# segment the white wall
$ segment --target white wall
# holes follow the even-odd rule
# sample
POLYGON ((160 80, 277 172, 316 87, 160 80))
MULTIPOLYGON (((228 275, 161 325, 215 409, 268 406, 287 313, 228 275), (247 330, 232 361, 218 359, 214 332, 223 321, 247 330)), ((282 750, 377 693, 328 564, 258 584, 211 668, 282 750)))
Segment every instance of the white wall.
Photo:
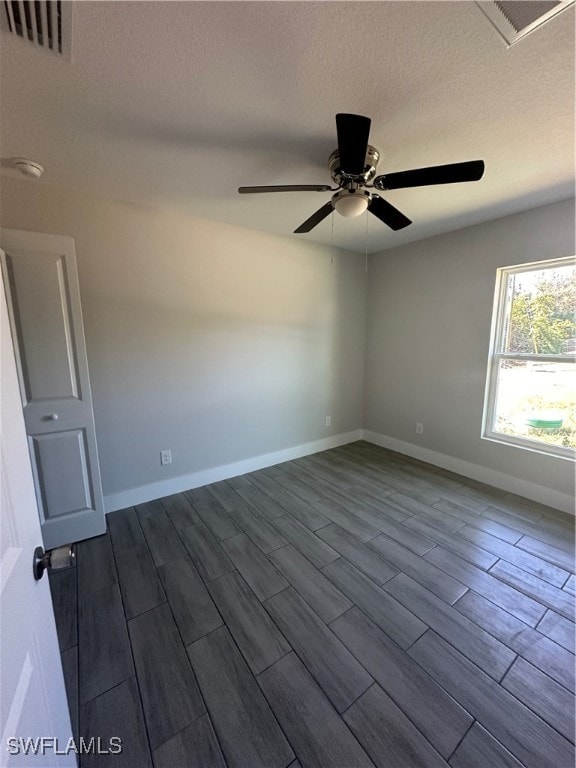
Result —
POLYGON ((575 254, 573 199, 372 255, 369 264, 365 410, 364 427, 380 442, 451 467, 514 491, 526 490, 533 484, 551 490, 547 501, 570 503, 563 495, 574 493, 574 462, 484 440, 480 438, 496 269, 499 267, 575 254), (415 422, 424 423, 424 435, 415 434, 415 422))
POLYGON ((1 223, 4 227, 69 235, 75 239, 102 478, 108 508, 123 506, 189 486, 192 474, 356 430, 362 427, 366 275, 363 257, 299 240, 195 219, 174 212, 135 206, 5 177, 2 182, 1 223), (158 452, 171 448, 174 463, 161 468, 158 452), (332 427, 325 428, 325 415, 332 416, 332 427))

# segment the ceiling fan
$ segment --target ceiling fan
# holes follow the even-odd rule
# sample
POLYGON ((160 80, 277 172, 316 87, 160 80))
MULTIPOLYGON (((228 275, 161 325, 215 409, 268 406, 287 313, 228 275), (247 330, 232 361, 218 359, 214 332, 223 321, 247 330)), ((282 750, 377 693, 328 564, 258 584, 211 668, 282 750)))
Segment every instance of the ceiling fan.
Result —
POLYGON ((484 172, 484 162, 480 160, 428 167, 375 176, 381 152, 368 143, 371 123, 370 117, 339 112, 336 117, 338 148, 329 157, 329 168, 332 180, 337 186, 333 188, 327 185, 293 185, 240 187, 237 192, 244 194, 275 192, 301 192, 305 191, 334 192, 333 197, 296 229, 294 233, 308 233, 335 210, 344 217, 354 217, 362 214, 366 209, 393 230, 399 230, 411 224, 411 220, 372 190, 387 190, 480 180, 484 172))

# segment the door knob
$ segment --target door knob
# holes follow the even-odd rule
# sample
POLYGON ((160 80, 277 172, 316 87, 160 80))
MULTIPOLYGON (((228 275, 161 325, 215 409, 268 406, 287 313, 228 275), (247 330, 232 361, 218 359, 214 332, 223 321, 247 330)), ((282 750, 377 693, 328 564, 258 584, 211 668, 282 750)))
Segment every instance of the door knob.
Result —
POLYGON ((73 544, 67 544, 45 552, 42 546, 38 546, 34 551, 33 564, 33 572, 35 580, 40 580, 44 572, 47 568, 54 570, 58 570, 72 566, 75 562, 75 550, 73 544))
POLYGON ((44 571, 50 566, 50 553, 44 551, 43 547, 39 546, 34 550, 33 567, 34 580, 39 580, 43 577, 44 571))

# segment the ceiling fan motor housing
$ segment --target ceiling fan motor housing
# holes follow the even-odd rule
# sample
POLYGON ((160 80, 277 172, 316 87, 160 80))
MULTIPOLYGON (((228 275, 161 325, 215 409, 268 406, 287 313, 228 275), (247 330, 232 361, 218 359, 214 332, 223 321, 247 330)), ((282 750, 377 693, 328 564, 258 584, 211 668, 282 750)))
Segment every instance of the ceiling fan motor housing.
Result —
POLYGON ((380 156, 380 152, 374 147, 368 144, 366 152, 366 156, 363 170, 361 174, 353 176, 342 171, 340 163, 340 154, 337 149, 329 156, 329 168, 332 180, 339 186, 344 187, 353 182, 360 184, 370 183, 374 179, 380 156))

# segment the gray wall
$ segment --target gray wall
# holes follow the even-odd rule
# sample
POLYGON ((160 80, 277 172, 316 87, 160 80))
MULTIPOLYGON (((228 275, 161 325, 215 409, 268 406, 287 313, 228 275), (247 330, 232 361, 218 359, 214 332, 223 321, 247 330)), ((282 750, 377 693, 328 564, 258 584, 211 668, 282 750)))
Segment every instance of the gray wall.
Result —
POLYGON ((574 201, 562 202, 377 254, 370 258, 367 295, 364 257, 300 240, 194 219, 173 211, 150 209, 3 177, 0 222, 5 227, 69 235, 75 238, 104 491, 108 497, 198 472, 364 428, 416 448, 423 448, 566 494, 573 493, 573 463, 480 439, 496 267, 574 254, 574 201), (159 450, 172 448, 174 464, 160 467, 159 450), (424 436, 415 436, 415 421, 424 422, 424 436), (332 427, 325 428, 325 415, 332 416, 332 427))
POLYGON ((496 268, 574 254, 574 200, 536 209, 373 255, 369 264, 367 335, 366 354, 365 429, 568 494, 574 491, 574 470, 572 462, 480 439, 496 268), (414 430, 416 421, 424 423, 424 434, 418 437, 414 430))
POLYGON ((344 433, 362 427, 366 275, 363 257, 299 240, 195 219, 169 211, 140 207, 7 178, 2 181, 1 223, 3 227, 69 235, 75 239, 104 494, 109 495, 344 433), (172 448, 174 464, 160 467, 159 451, 172 448), (332 427, 325 428, 325 415, 332 416, 332 427))

